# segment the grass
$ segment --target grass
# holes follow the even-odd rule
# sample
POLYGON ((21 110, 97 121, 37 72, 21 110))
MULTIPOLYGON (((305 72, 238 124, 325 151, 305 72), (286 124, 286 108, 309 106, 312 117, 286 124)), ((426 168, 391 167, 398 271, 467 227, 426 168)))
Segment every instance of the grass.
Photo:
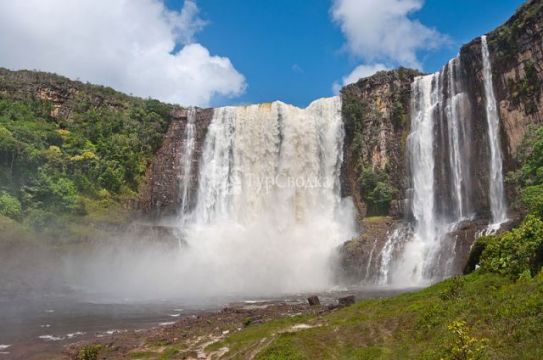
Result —
POLYGON ((213 345, 214 349, 226 346, 231 350, 226 357, 245 358, 250 354, 256 354, 256 359, 537 359, 543 358, 543 275, 539 274, 536 278, 514 282, 499 275, 475 273, 467 276, 447 280, 423 290, 397 296, 393 298, 364 301, 324 316, 284 319, 265 324, 252 326, 213 345), (288 330, 294 323, 319 325, 309 329, 293 332, 288 330))
POLYGON ((386 221, 392 220, 392 217, 388 216, 370 216, 363 219, 364 222, 373 223, 385 222, 386 221))

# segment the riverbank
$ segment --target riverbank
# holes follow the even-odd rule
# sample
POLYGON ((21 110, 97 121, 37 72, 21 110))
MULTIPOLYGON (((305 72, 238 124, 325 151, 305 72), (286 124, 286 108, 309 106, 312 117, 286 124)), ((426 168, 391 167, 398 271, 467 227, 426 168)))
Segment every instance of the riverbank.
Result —
POLYGON ((447 280, 426 289, 383 299, 365 300, 343 309, 329 310, 325 307, 310 307, 306 305, 281 305, 267 306, 255 305, 253 309, 225 309, 216 313, 184 319, 170 326, 139 333, 120 334, 106 341, 74 344, 65 351, 64 356, 76 358, 84 354, 91 357, 79 357, 86 360, 102 358, 111 359, 129 358, 138 359, 206 359, 393 359, 397 358, 454 359, 542 359, 543 353, 543 276, 515 281, 498 275, 477 273, 447 280))
POLYGON ((163 351, 172 351, 176 354, 203 351, 202 345, 217 341, 248 327, 286 318, 296 320, 299 316, 324 314, 336 307, 338 298, 353 295, 358 299, 389 297, 398 294, 401 290, 378 290, 360 289, 358 290, 325 292, 318 294, 322 306, 310 307, 307 301, 308 294, 289 295, 282 297, 241 299, 222 297, 202 300, 174 299, 135 301, 102 297, 95 297, 94 301, 87 295, 83 301, 80 294, 51 296, 37 300, 23 299, 0 300, 0 344, 7 346, 0 349, 0 359, 64 359, 77 358, 81 348, 99 346, 101 358, 138 358, 138 353, 149 353, 147 358, 161 358, 163 351))

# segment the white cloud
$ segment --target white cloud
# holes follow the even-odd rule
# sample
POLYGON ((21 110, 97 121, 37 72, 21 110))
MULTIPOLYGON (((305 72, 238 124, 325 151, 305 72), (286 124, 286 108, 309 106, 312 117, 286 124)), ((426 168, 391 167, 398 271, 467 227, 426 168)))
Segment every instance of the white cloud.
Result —
POLYGON ((378 62, 384 62, 412 67, 421 68, 421 64, 417 57, 417 51, 436 48, 448 40, 445 36, 415 20, 411 19, 409 15, 421 9, 425 0, 334 0, 331 12, 333 19, 341 28, 347 39, 347 48, 354 55, 362 59, 366 64, 378 62))
POLYGON ((110 86, 121 91, 144 97, 150 96, 165 101, 189 105, 208 106, 213 96, 239 96, 245 89, 245 79, 234 67, 228 58, 213 55, 202 45, 194 42, 194 36, 206 23, 198 17, 198 6, 191 0, 186 0, 180 12, 170 10, 159 0, 26 0, 22 1, 0 1, 0 65, 12 69, 36 69, 55 72, 69 77, 110 86), (181 48, 175 51, 177 43, 181 48))
POLYGON ((375 64, 371 65, 360 65, 353 70, 349 75, 343 78, 343 85, 346 85, 357 82, 359 79, 371 76, 379 71, 388 70, 387 66, 380 64, 375 64))
POLYGON ((380 71, 389 70, 387 66, 383 64, 377 64, 367 65, 363 64, 358 66, 348 75, 342 78, 342 83, 336 82, 333 84, 332 89, 335 94, 338 94, 342 87, 343 86, 351 84, 357 82, 359 79, 368 77, 380 71))

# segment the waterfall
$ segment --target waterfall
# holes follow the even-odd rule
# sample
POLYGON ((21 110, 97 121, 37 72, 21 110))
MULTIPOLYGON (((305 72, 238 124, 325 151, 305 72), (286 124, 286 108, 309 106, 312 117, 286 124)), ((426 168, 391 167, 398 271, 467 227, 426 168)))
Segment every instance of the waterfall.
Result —
POLYGON ((500 124, 493 84, 492 71, 487 40, 486 36, 481 36, 482 45, 483 73, 484 88, 486 103, 486 116, 488 128, 488 134, 490 149, 490 165, 489 194, 492 217, 494 227, 500 227, 498 226, 507 220, 507 207, 505 199, 503 181, 502 158, 502 153, 500 141, 500 124))
POLYGON ((343 143, 344 133, 341 112, 341 101, 339 96, 315 101, 304 110, 281 102, 237 107, 226 107, 215 109, 205 140, 199 167, 199 177, 196 204, 186 231, 188 249, 180 263, 182 274, 189 273, 194 287, 204 292, 219 288, 221 292, 266 293, 323 289, 332 285, 331 259, 335 248, 353 236, 353 205, 346 199, 341 199, 339 177, 343 156, 343 143))
POLYGON ((465 218, 469 209, 469 199, 467 195, 469 180, 469 173, 465 167, 466 158, 463 154, 463 149, 465 153, 465 140, 468 136, 465 121, 461 120, 463 106, 466 102, 466 96, 461 87, 461 83, 457 77, 460 70, 460 59, 457 57, 449 61, 447 66, 448 80, 448 99, 445 110, 446 114, 448 138, 450 146, 449 157, 451 169, 453 187, 452 188, 452 197, 454 208, 454 218, 459 220, 465 218))
POLYGON ((190 193, 192 181, 192 166, 196 141, 195 137, 196 131, 195 123, 196 115, 196 109, 191 107, 187 109, 187 122, 185 128, 184 140, 182 148, 180 183, 180 191, 181 199, 180 212, 181 222, 185 222, 188 212, 190 204, 190 193))
POLYGON ((412 85, 411 116, 411 128, 407 144, 411 187, 408 192, 410 203, 411 224, 402 224, 392 231, 383 247, 379 269, 375 282, 380 285, 416 286, 429 283, 451 275, 453 271, 453 262, 450 255, 455 253, 456 239, 451 234, 463 220, 471 219, 471 146, 471 128, 469 121, 470 102, 465 90, 463 70, 460 58, 456 56, 440 72, 416 78, 412 85))
MULTIPOLYGON (((472 144, 477 144, 471 129, 474 120, 464 78, 463 68, 459 57, 453 59, 438 73, 416 78, 412 86, 412 98, 411 131, 408 137, 407 149, 408 153, 411 187, 408 191, 410 195, 410 209, 412 221, 410 226, 401 225, 391 233, 382 250, 380 268, 375 277, 375 283, 403 286, 428 284, 453 274, 454 259, 456 252, 456 239, 454 232, 462 222, 473 218, 472 191, 472 177, 475 173, 472 144)), ((499 120, 492 80, 492 72, 487 42, 483 35, 482 41, 483 76, 486 114, 488 129, 488 143, 490 147, 488 196, 492 217, 488 231, 495 231, 507 218, 507 207, 505 201, 503 181, 502 156, 500 144, 499 120)))
POLYGON ((435 144, 434 135, 435 118, 439 110, 442 86, 440 74, 437 73, 416 78, 412 86, 413 95, 412 100, 411 129, 407 144, 412 185, 411 211, 415 223, 412 238, 406 245, 398 266, 399 270, 396 278, 401 275, 401 282, 416 284, 422 283, 426 274, 429 261, 436 252, 439 245, 439 235, 440 225, 437 218, 435 195, 435 169, 434 148, 435 144))

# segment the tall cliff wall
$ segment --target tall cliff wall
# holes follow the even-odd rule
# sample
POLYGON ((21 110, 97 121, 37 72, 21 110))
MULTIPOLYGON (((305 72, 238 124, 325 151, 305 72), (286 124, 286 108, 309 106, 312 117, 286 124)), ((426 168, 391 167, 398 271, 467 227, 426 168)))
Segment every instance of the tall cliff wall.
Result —
POLYGON ((402 68, 394 71, 383 71, 343 88, 341 92, 343 103, 343 114, 345 127, 344 160, 342 171, 342 188, 343 196, 351 196, 360 215, 392 215, 396 217, 403 217, 407 174, 405 153, 405 144, 410 125, 410 92, 411 84, 415 76, 420 75, 417 71, 402 68))
MULTIPOLYGON (((347 129, 343 178, 344 194, 353 196, 361 217, 369 215, 389 215, 400 221, 410 212, 402 204, 407 203, 409 182, 405 142, 405 138, 409 130, 409 121, 404 123, 396 119, 410 119, 409 100, 411 96, 411 80, 416 73, 409 71, 402 81, 396 72, 378 74, 343 89, 345 125, 347 129), (374 209, 375 182, 384 182, 393 189, 389 208, 374 209), (368 178, 373 174, 373 184, 368 178)), ((493 72, 493 82, 499 109, 501 128, 500 140, 504 157, 504 173, 516 170, 519 165, 521 144, 525 135, 532 126, 541 126, 543 117, 543 0, 532 0, 526 2, 511 19, 487 35, 493 72)), ((469 121, 471 143, 470 176, 470 195, 473 221, 467 221, 457 228, 450 238, 456 240, 454 268, 457 273, 464 267, 469 251, 478 231, 483 230, 490 217, 489 198, 489 170, 488 161, 490 153, 483 74, 482 47, 481 39, 477 38, 462 47, 459 56, 461 72, 460 76, 468 98, 463 121, 469 121)), ((368 277, 368 273, 378 271, 371 259, 379 256, 395 224, 390 217, 380 218, 373 217, 361 221, 361 235, 341 247, 339 276, 348 281, 359 282, 368 277)), ((443 185, 440 189, 447 189, 451 176, 445 172, 435 174, 435 180, 443 185)), ((449 204, 447 191, 438 189, 436 205, 445 207, 449 204)), ((514 204, 516 196, 513 185, 505 183, 509 204, 514 204)), ((442 148, 436 147, 436 160, 443 164, 449 161, 442 148)), ((446 136, 446 129, 439 122, 434 129, 434 137, 446 136)), ((515 220, 523 209, 511 208, 510 214, 515 220)), ((443 79, 447 79, 449 70, 446 66, 443 71, 443 79)), ((445 86, 443 97, 449 97, 445 86)))

